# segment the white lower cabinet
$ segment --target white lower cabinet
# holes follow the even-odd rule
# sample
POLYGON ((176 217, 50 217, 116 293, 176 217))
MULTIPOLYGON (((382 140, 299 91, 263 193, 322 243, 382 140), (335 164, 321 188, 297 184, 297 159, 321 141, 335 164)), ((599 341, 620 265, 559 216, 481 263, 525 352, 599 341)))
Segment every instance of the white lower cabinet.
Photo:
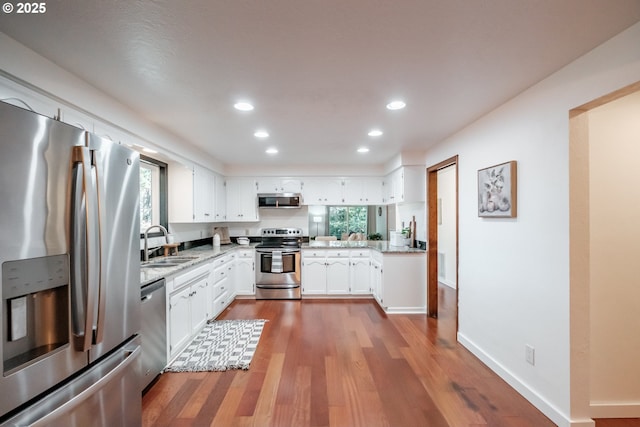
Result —
POLYGON ((255 295, 255 251, 252 249, 242 249, 236 251, 235 272, 236 295, 249 296, 255 295))
POLYGON ((350 294, 349 277, 349 251, 337 251, 329 250, 326 259, 326 293, 331 295, 342 294, 350 294))
POLYGON ((350 283, 350 290, 351 294, 364 295, 372 293, 371 289, 370 270, 370 250, 351 250, 350 257, 349 277, 350 283))
POLYGON ((349 250, 342 249, 340 250, 304 250, 302 256, 302 293, 306 295, 347 295, 351 294, 352 290, 350 286, 350 263, 349 250))
POLYGON ((215 318, 232 302, 235 297, 235 254, 231 253, 214 259, 213 264, 213 292, 212 311, 211 318, 215 318))
POLYGON ((372 272, 371 276, 373 292, 376 299, 385 312, 392 313, 426 313, 426 257, 425 253, 399 254, 390 253, 382 255, 382 263, 377 259, 372 259, 372 272))
POLYGON ((326 294, 326 282, 327 278, 326 269, 326 250, 302 250, 302 273, 301 278, 303 295, 321 295, 326 294))
POLYGON ((374 297, 382 307, 381 297, 382 297, 381 291, 382 287, 382 276, 383 272, 382 265, 382 253, 374 252, 371 258, 370 273, 370 281, 371 291, 374 297))
POLYGON ((211 282, 209 265, 202 265, 177 276, 172 281, 169 298, 169 351, 171 357, 181 351, 194 335, 205 325, 208 318, 207 301, 207 296, 211 282))

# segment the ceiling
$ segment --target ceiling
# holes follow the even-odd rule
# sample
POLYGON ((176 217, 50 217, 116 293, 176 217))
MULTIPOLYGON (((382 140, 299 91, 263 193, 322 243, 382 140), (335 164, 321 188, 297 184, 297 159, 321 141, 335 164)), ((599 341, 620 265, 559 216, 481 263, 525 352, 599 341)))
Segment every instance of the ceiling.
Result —
POLYGON ((189 144, 197 145, 227 165, 289 166, 294 165, 381 165, 400 152, 423 151, 640 20, 640 0, 322 0, 221 0, 197 1, 68 0, 47 2, 46 13, 39 15, 0 14, 0 28, 4 33, 59 65, 189 144), (232 107, 237 100, 250 100, 256 108, 250 112, 239 112, 232 107), (392 99, 404 99, 407 107, 393 112, 384 107, 392 99), (268 130, 270 137, 262 141, 252 135, 259 129, 268 130), (385 132, 374 138, 366 134, 375 127, 385 132), (267 147, 277 147, 278 155, 264 154, 267 147), (371 148, 367 154, 355 152, 361 145, 371 148))

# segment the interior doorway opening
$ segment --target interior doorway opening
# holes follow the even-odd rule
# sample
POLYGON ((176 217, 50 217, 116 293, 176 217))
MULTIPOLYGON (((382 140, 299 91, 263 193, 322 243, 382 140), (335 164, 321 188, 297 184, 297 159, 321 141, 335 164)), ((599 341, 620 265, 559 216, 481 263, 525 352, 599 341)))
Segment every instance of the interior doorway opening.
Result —
POLYGON ((427 168, 427 221, 428 225, 427 236, 428 240, 427 285, 427 310, 429 317, 439 318, 439 298, 445 298, 452 293, 450 288, 454 288, 455 302, 451 305, 455 306, 456 332, 458 324, 458 184, 458 156, 455 156, 427 168), (444 186, 438 183, 443 184, 446 179, 449 184, 444 186))

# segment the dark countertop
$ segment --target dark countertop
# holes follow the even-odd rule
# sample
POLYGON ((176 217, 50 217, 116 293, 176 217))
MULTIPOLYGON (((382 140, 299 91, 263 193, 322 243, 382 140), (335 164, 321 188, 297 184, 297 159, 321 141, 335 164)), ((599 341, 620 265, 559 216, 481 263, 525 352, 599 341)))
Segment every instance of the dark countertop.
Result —
MULTIPOLYGON (((184 250, 179 252, 177 256, 180 257, 184 256, 195 257, 194 259, 176 266, 169 267, 149 268, 141 268, 140 275, 140 287, 144 286, 157 280, 175 273, 192 267, 203 262, 223 255, 237 249, 253 249, 255 244, 246 245, 232 244, 221 245, 219 248, 215 248, 210 244, 184 250)), ((166 258, 170 260, 171 256, 166 257, 156 257, 152 259, 166 258)))
POLYGON ((425 254, 426 250, 415 248, 410 248, 406 246, 393 246, 389 244, 389 241, 310 241, 309 243, 305 243, 302 245, 302 249, 318 248, 331 249, 349 249, 366 248, 376 250, 383 253, 410 253, 425 254))

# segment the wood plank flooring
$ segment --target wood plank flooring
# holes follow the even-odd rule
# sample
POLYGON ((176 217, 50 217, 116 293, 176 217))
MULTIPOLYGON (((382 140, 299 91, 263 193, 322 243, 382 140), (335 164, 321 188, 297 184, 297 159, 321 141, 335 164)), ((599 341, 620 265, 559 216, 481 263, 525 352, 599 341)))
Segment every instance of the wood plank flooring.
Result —
POLYGON ((313 427, 317 426, 346 427, 466 427, 527 427, 553 426, 553 423, 455 341, 455 292, 445 287, 440 292, 440 316, 437 320, 421 315, 385 315, 372 300, 327 300, 271 301, 237 300, 218 318, 223 319, 268 319, 249 370, 205 373, 164 373, 143 398, 143 427, 204 427, 257 426, 313 427))

